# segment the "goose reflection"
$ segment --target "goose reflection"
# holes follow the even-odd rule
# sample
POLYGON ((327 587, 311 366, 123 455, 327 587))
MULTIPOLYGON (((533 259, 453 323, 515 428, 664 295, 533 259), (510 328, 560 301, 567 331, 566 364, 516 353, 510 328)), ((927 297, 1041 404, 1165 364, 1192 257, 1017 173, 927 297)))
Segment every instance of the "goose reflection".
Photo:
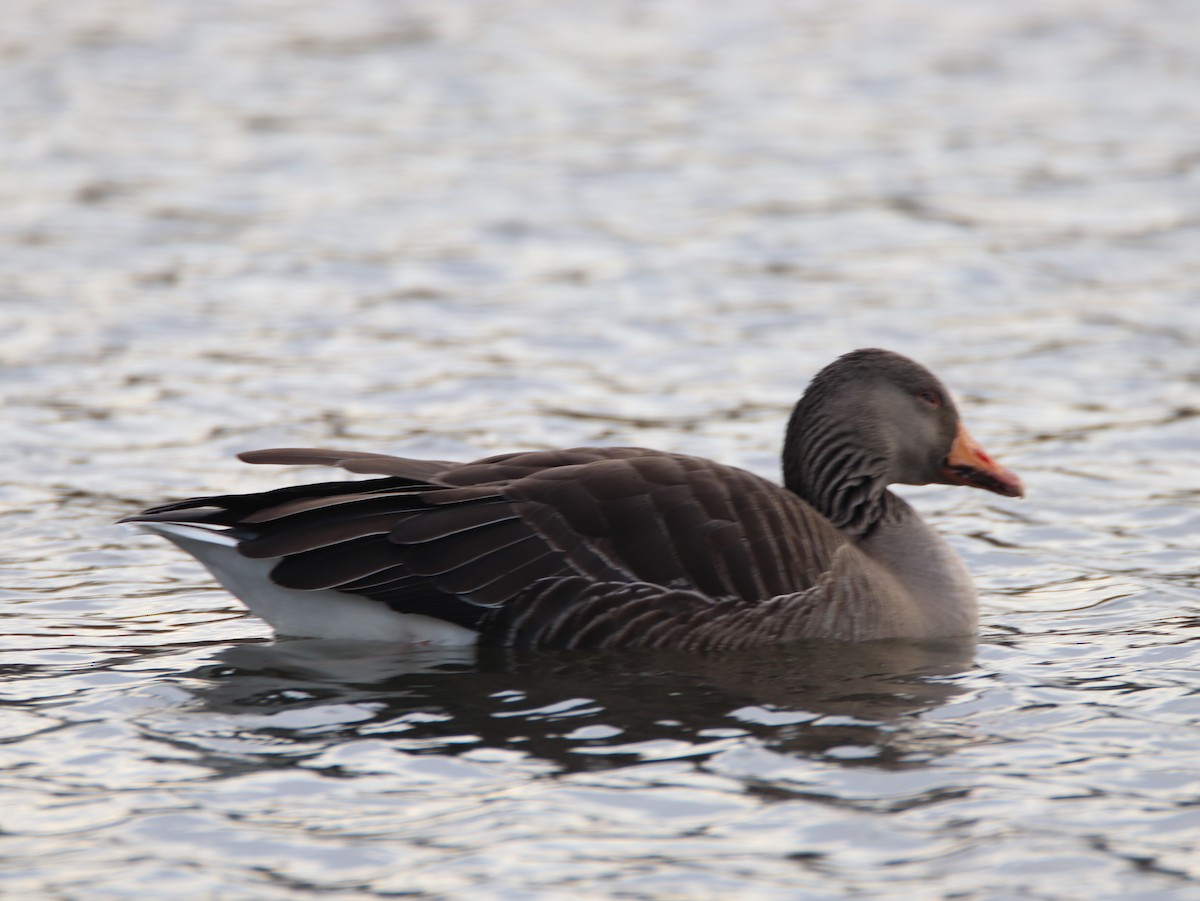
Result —
POLYGON ((919 718, 966 689, 961 684, 973 665, 973 642, 805 643, 743 653, 556 652, 532 654, 464 649, 397 650, 388 644, 314 639, 231 646, 217 653, 215 661, 190 673, 185 683, 205 710, 230 719, 239 733, 292 744, 295 750, 363 737, 386 740, 404 752, 452 755, 482 748, 520 752, 566 771, 607 768, 651 760, 703 757, 752 739, 779 753, 825 756, 890 768, 920 763, 958 743, 954 734, 919 718))

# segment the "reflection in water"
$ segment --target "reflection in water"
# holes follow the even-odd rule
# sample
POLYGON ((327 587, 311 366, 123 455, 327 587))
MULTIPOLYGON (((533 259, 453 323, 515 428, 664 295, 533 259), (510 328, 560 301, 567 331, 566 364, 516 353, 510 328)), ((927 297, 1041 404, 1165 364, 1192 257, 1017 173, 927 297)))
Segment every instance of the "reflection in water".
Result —
POLYGON ((511 652, 431 649, 398 651, 391 645, 321 640, 297 640, 235 646, 218 654, 220 662, 195 670, 186 679, 204 710, 234 719, 243 733, 267 732, 274 741, 327 743, 333 734, 384 737, 404 751, 448 753, 483 747, 509 750, 552 763, 563 771, 621 766, 635 761, 683 757, 698 758, 751 736, 777 752, 821 756, 833 750, 846 761, 895 766, 927 758, 938 742, 926 726, 914 731, 915 715, 946 702, 959 691, 954 677, 972 667, 972 642, 884 642, 861 645, 811 643, 733 654, 592 653, 576 652, 524 655, 511 652))

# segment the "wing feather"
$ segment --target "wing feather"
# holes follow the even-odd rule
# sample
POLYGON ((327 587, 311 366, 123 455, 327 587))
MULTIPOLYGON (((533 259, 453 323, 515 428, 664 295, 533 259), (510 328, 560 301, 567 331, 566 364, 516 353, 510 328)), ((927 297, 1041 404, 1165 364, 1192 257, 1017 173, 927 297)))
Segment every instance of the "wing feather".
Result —
POLYGON ((142 516, 227 525, 250 558, 279 558, 270 577, 281 586, 298 589, 334 589, 375 599, 402 612, 418 612, 483 630, 486 641, 533 647, 688 646, 697 623, 812 589, 846 540, 800 499, 751 473, 702 459, 635 448, 589 448, 500 455, 466 464, 415 460, 349 451, 284 447, 241 454, 246 462, 335 466, 384 478, 305 485, 254 494, 197 498, 152 509, 142 516))

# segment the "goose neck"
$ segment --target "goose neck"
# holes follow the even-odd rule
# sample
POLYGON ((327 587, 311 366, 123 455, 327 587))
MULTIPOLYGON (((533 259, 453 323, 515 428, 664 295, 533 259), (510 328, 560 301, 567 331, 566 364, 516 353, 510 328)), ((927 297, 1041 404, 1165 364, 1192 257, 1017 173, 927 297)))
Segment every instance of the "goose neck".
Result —
POLYGON ((806 415, 799 405, 790 422, 783 457, 785 487, 806 501, 845 534, 860 539, 869 535, 887 514, 894 496, 887 491, 889 466, 886 459, 869 451, 854 431, 837 427, 821 416, 806 415))

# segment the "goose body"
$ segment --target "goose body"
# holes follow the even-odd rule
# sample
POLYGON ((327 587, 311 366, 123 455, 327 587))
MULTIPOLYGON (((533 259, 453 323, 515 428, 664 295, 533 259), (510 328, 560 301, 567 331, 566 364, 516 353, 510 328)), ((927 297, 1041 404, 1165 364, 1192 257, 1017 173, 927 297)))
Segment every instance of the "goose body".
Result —
POLYGON ((197 558, 227 588, 282 635, 382 640, 409 643, 577 648, 640 647, 690 649, 742 648, 808 638, 851 640, 963 636, 977 629, 977 603, 971 578, 960 558, 888 484, 965 484, 1013 497, 1023 494, 1019 479, 988 457, 963 428, 942 383, 920 365, 889 351, 861 350, 843 356, 818 374, 791 415, 784 450, 784 487, 743 470, 697 457, 639 448, 585 448, 505 454, 468 463, 416 460, 352 451, 279 448, 240 454, 246 462, 337 466, 373 479, 316 483, 253 494, 197 498, 156 507, 128 519, 169 539, 197 558))

